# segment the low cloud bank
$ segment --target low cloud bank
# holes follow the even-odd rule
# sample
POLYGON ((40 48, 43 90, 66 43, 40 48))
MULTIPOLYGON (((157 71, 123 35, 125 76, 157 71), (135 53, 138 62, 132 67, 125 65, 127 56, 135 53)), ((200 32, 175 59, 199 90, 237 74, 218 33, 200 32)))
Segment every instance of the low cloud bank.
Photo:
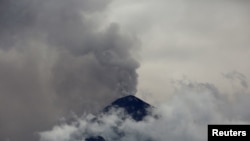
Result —
POLYGON ((124 121, 120 118, 124 116, 121 111, 114 111, 110 114, 103 115, 101 116, 87 115, 80 117, 72 124, 63 123, 54 127, 52 130, 39 133, 40 137, 40 141, 75 141, 82 140, 90 136, 102 136, 107 140, 132 141, 130 140, 145 141, 163 141, 167 140, 178 141, 182 140, 189 141, 197 141, 206 140, 207 136, 207 124, 250 124, 250 113, 247 107, 250 107, 249 101, 250 97, 249 93, 238 93, 233 95, 233 96, 221 93, 213 84, 192 82, 185 80, 180 81, 176 81, 176 88, 175 95, 165 103, 160 104, 157 108, 153 109, 152 115, 157 115, 159 118, 149 115, 142 121, 138 122, 128 117, 124 121))

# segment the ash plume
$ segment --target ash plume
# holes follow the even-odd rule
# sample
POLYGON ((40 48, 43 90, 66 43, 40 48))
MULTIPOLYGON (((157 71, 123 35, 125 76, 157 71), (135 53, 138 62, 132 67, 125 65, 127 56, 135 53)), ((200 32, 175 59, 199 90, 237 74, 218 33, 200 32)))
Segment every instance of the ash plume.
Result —
POLYGON ((85 112, 95 112, 108 103, 115 99, 124 95, 134 95, 136 91, 137 79, 136 69, 139 67, 139 63, 133 58, 133 51, 137 44, 137 39, 133 36, 127 35, 120 30, 119 24, 115 23, 111 23, 105 26, 100 24, 101 19, 94 15, 101 15, 110 2, 110 0, 45 0, 2 0, 0 3, 0 106, 0 141, 34 141, 38 140, 36 132, 50 128, 57 121, 59 117, 66 115, 71 112, 78 114, 85 112))

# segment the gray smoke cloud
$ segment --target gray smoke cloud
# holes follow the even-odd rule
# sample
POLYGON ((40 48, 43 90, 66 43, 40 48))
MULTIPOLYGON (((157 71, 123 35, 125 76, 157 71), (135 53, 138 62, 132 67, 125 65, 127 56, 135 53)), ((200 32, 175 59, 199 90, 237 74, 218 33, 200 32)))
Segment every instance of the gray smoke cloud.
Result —
POLYGON ((239 81, 241 86, 244 88, 248 88, 248 86, 247 79, 245 75, 239 72, 235 71, 227 73, 223 74, 225 73, 221 74, 226 78, 230 80, 232 80, 232 82, 234 82, 238 80, 239 81))
POLYGON ((117 98, 129 94, 134 95, 136 91, 137 77, 136 70, 139 66, 138 62, 134 59, 133 54, 134 49, 137 45, 137 40, 134 36, 123 33, 117 23, 112 23, 105 25, 101 25, 102 15, 110 2, 110 0, 45 0, 1 0, 0 3, 0 106, 0 141, 34 141, 38 139, 35 133, 49 128, 62 116, 67 115, 72 112, 79 114, 86 112, 95 112, 108 103, 117 98))

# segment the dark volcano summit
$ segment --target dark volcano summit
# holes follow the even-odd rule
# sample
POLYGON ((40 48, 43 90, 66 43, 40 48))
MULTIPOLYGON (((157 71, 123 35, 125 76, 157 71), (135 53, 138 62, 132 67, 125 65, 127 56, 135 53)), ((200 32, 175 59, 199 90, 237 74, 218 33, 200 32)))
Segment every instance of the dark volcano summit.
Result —
MULTIPOLYGON (((109 114, 114 109, 119 109, 123 110, 125 115, 128 116, 129 116, 134 120, 138 122, 142 121, 146 116, 150 115, 150 109, 154 107, 151 105, 136 97, 132 95, 129 95, 118 99, 114 101, 109 105, 104 108, 102 112, 102 113, 107 114, 109 114)), ((85 141, 105 141, 105 139, 101 136, 92 136, 90 137, 85 139, 85 141)))
POLYGON ((104 112, 107 112, 113 108, 122 108, 126 113, 127 114, 132 117, 135 121, 139 121, 143 120, 144 117, 148 115, 149 109, 150 108, 152 108, 152 106, 138 98, 134 96, 130 95, 118 99, 111 103, 111 105, 110 105, 105 108, 104 107, 104 112))

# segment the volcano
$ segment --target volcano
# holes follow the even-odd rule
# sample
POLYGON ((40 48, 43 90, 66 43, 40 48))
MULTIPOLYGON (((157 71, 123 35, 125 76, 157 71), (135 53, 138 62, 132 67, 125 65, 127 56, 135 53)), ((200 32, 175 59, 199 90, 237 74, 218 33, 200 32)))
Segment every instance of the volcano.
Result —
MULTIPOLYGON (((129 95, 118 99, 114 101, 109 105, 105 107, 102 111, 103 114, 110 114, 108 113, 115 109, 120 109, 124 111, 125 117, 129 117, 134 120, 138 122, 142 121, 145 117, 151 114, 150 111, 150 110, 154 107, 149 104, 138 98, 132 95, 129 95)), ((85 141, 107 141, 101 136, 92 136, 87 138, 86 137, 85 141)))
POLYGON ((152 107, 151 105, 132 95, 130 95, 118 99, 111 103, 112 104, 108 106, 102 110, 106 113, 110 111, 112 109, 119 109, 119 108, 124 110, 127 115, 132 116, 130 117, 136 121, 140 121, 144 119, 143 118, 149 114, 149 109, 153 108, 152 107))

